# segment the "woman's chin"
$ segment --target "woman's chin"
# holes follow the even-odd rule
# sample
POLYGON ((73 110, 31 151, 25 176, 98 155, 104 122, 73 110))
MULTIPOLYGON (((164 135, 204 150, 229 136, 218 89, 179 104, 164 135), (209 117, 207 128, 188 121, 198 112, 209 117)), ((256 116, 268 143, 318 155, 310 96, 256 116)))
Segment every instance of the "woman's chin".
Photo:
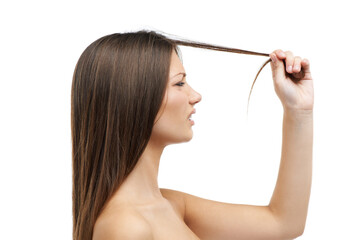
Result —
POLYGON ((180 138, 182 139, 178 139, 177 143, 181 143, 188 142, 193 138, 193 132, 190 128, 190 130, 186 132, 186 135, 184 135, 180 138))
POLYGON ((186 142, 190 141, 193 137, 193 132, 191 128, 187 136, 186 141, 186 142))

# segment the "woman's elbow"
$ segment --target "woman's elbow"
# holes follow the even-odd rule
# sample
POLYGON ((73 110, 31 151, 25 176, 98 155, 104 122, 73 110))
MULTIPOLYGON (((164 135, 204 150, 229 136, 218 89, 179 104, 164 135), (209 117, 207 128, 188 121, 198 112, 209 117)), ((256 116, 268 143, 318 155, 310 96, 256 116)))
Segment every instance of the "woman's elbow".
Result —
POLYGON ((282 240, 288 240, 297 238, 301 236, 302 235, 303 235, 305 228, 305 226, 298 226, 300 227, 296 227, 286 230, 288 231, 284 231, 282 240))

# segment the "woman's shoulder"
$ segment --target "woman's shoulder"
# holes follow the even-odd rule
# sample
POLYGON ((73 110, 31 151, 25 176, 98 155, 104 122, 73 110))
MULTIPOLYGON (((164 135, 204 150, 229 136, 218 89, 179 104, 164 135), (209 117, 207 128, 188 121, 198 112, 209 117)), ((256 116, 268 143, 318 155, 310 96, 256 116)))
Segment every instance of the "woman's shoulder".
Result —
POLYGON ((152 239, 152 229, 150 225, 146 220, 139 212, 132 208, 127 206, 118 206, 109 211, 103 212, 96 221, 94 228, 93 235, 93 240, 101 240, 106 239, 110 240, 114 239, 152 239))
POLYGON ((169 189, 164 188, 160 188, 160 190, 164 198, 166 198, 171 204, 179 216, 181 216, 182 220, 183 218, 184 220, 185 210, 184 193, 180 191, 169 189))
MULTIPOLYGON (((93 235, 93 240, 101 240, 106 239, 110 240, 115 239, 132 239, 152 239, 152 229, 150 224, 135 205, 132 205, 124 201, 108 204, 97 219, 94 226, 93 235)), ((161 188, 161 193, 166 200, 170 203, 178 215, 183 219, 185 213, 185 209, 183 197, 183 192, 169 189, 161 188)), ((164 204, 160 203, 161 207, 164 204)))

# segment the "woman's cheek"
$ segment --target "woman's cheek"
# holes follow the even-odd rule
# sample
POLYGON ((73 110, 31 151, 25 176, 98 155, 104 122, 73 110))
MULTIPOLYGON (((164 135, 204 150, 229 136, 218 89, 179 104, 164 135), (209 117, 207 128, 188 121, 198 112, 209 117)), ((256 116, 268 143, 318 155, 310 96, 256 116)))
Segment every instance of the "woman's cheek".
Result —
POLYGON ((181 92, 177 92, 179 93, 175 93, 171 98, 171 105, 172 105, 171 109, 174 115, 179 117, 182 118, 186 118, 187 110, 188 112, 190 108, 189 106, 188 99, 185 93, 181 92))

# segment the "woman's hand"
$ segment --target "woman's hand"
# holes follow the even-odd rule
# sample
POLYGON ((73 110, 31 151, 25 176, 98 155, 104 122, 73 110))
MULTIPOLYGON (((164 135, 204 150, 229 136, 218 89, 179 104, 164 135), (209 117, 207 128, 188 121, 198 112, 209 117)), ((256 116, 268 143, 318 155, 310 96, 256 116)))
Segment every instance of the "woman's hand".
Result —
POLYGON ((310 62, 306 59, 302 59, 298 56, 294 57, 292 52, 288 51, 284 52, 281 50, 276 50, 270 54, 272 60, 271 62, 272 74, 276 93, 283 105, 284 111, 298 112, 305 111, 312 111, 314 103, 314 96, 313 83, 310 70, 310 62))

